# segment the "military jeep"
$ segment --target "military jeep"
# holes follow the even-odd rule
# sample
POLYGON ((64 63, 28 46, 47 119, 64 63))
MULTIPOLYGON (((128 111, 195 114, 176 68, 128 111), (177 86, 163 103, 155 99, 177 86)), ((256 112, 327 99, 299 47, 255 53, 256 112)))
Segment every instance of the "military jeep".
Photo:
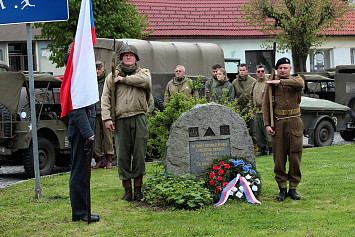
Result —
MULTIPOLYGON (((21 72, 11 72, 5 71, 0 73, 0 116, 1 120, 0 125, 0 162, 10 162, 17 163, 22 162, 28 177, 34 177, 32 134, 32 126, 30 105, 29 82, 28 75, 21 72)), ((55 164, 58 166, 70 165, 70 148, 67 136, 67 126, 59 117, 61 112, 60 99, 60 92, 61 80, 56 78, 49 74, 34 74, 35 100, 35 105, 37 120, 38 148, 40 175, 47 175, 51 173, 55 164)))

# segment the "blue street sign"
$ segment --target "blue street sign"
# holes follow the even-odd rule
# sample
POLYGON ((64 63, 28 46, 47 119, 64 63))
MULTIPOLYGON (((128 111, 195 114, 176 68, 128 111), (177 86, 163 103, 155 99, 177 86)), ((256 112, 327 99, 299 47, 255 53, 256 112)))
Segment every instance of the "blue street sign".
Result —
POLYGON ((0 0, 0 25, 7 24, 25 23, 38 22, 59 21, 63 21, 68 20, 69 16, 68 5, 68 0, 0 0))

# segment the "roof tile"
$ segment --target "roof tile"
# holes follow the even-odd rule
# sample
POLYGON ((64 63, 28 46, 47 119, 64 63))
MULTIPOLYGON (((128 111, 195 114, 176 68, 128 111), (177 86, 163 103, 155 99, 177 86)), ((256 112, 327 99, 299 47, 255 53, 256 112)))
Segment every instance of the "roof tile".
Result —
MULTIPOLYGON (((243 20, 237 20, 236 17, 241 15, 241 8, 246 0, 221 0, 217 1, 213 0, 131 0, 136 6, 140 14, 148 14, 147 20, 151 23, 147 30, 155 30, 148 37, 185 37, 190 36, 209 37, 213 36, 224 37, 265 37, 264 35, 250 26, 247 26, 243 20)), ((355 35, 355 23, 336 31, 330 31, 332 35, 355 35)), ((348 17, 353 23, 355 22, 355 14, 353 13, 348 17)))

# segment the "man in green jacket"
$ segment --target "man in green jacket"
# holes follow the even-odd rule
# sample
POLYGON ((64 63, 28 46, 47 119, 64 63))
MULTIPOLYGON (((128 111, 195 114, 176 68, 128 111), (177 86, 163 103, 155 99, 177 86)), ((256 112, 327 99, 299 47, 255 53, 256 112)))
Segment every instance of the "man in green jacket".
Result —
POLYGON ((151 89, 152 87, 150 71, 137 65, 139 58, 137 49, 131 45, 126 45, 122 50, 120 54, 120 60, 122 61, 118 66, 116 72, 116 77, 114 78, 115 94, 115 106, 114 111, 111 111, 111 101, 112 73, 106 78, 102 97, 102 118, 105 123, 106 128, 115 131, 117 144, 116 148, 118 172, 120 180, 122 180, 122 184, 125 189, 125 193, 122 199, 128 201, 132 199, 132 178, 134 181, 134 199, 140 201, 143 197, 141 190, 143 182, 143 176, 145 173, 145 157, 147 148, 148 136, 148 128, 146 114, 148 108, 148 104, 151 97, 151 89), (115 113, 115 118, 114 125, 111 117, 111 113, 115 113))
POLYGON ((177 65, 175 69, 175 77, 171 80, 167 84, 164 96, 164 103, 169 103, 171 99, 171 97, 174 93, 185 94, 187 98, 189 98, 194 94, 198 99, 198 91, 196 90, 194 91, 190 88, 189 83, 190 82, 192 83, 191 79, 185 77, 185 67, 181 65, 177 65))
MULTIPOLYGON (((239 110, 244 114, 249 112, 249 108, 248 105, 250 98, 253 83, 257 80, 249 75, 248 74, 248 69, 246 64, 240 64, 238 69, 239 73, 237 77, 232 83, 234 87, 235 91, 235 97, 237 100, 239 106, 239 110)), ((250 128, 250 132, 249 133, 252 138, 254 146, 254 152, 255 154, 257 148, 256 139, 254 133, 254 125, 253 120, 249 120, 248 127, 250 128)))
POLYGON ((105 79, 108 74, 101 61, 97 61, 96 63, 97 81, 98 79, 99 98, 100 100, 96 103, 95 107, 96 111, 96 119, 95 140, 95 144, 94 153, 96 164, 92 169, 104 168, 104 159, 106 156, 106 168, 111 170, 112 166, 112 158, 114 153, 113 142, 113 136, 112 131, 106 128, 101 115, 101 98, 104 86, 105 79))

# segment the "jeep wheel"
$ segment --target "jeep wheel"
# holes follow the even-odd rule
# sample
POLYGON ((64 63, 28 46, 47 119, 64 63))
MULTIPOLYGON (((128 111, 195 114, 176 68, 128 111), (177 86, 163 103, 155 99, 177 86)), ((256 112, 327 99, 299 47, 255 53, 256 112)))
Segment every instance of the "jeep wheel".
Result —
POLYGON ((334 129, 332 125, 329 121, 324 120, 319 123, 315 130, 314 138, 315 146, 319 146, 317 147, 324 146, 328 146, 332 144, 334 137, 334 129))
MULTIPOLYGON (((41 138, 38 138, 38 153, 39 163, 40 175, 48 175, 52 173, 55 162, 55 154, 54 149, 52 144, 48 139, 39 137, 41 138)), ((25 152, 24 156, 24 160, 23 162, 26 174, 29 177, 33 177, 35 176, 34 169, 33 148, 32 142, 31 140, 30 146, 25 152)))
POLYGON ((1 134, 0 140, 0 144, 3 144, 4 140, 5 141, 7 140, 3 137, 10 137, 11 133, 11 116, 10 112, 7 108, 6 106, 1 103, 0 104, 0 121, 2 122, 0 125, 0 136, 1 134))
POLYGON ((346 141, 353 141, 355 137, 355 131, 351 131, 341 130, 340 133, 341 137, 346 141))

